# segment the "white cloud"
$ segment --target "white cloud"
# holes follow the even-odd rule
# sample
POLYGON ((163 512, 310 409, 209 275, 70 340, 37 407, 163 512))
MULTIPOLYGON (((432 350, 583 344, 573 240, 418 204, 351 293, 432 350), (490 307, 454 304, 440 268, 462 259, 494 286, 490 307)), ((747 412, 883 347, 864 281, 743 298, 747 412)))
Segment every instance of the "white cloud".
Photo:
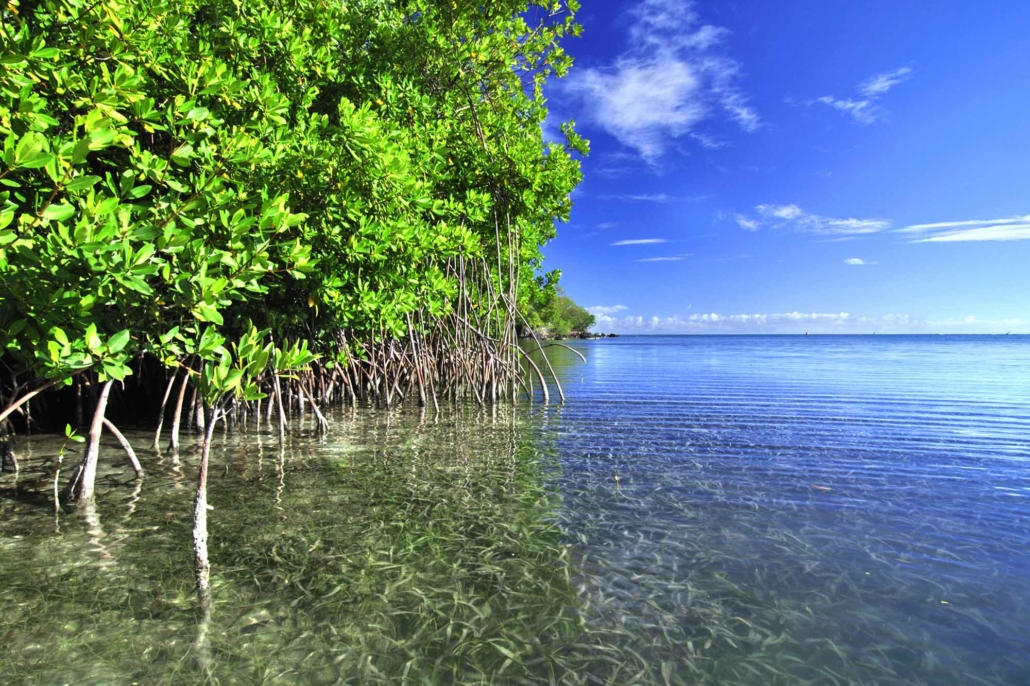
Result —
POLYGON ((804 213, 801 208, 794 204, 786 205, 779 205, 761 204, 756 207, 758 212, 764 216, 778 219, 791 220, 801 217, 804 213))
POLYGON ((656 194, 627 194, 601 195, 597 196, 599 200, 614 201, 637 202, 643 202, 666 203, 675 199, 664 193, 658 193, 656 194))
POLYGON ((874 123, 883 117, 886 111, 877 105, 876 101, 895 86, 908 79, 912 73, 912 69, 908 67, 902 67, 894 71, 873 75, 858 85, 857 89, 865 99, 855 100, 848 98, 840 98, 830 95, 817 98, 808 104, 819 103, 831 107, 850 117, 858 124, 867 125, 874 123))
POLYGON ((909 234, 911 242, 957 242, 1030 240, 1030 215, 990 220, 970 220, 932 223, 911 225, 898 230, 899 233, 909 234))
MULTIPOLYGON (((702 24, 693 3, 682 0, 642 0, 629 13, 629 34, 631 45, 608 66, 580 68, 572 72, 564 84, 559 83, 559 94, 581 106, 588 121, 606 131, 654 167, 675 139, 690 134, 698 123, 713 116, 720 109, 744 131, 751 132, 760 126, 760 119, 738 87, 740 67, 737 61, 713 53, 729 33, 725 28, 702 24)), ((715 144, 714 140, 697 133, 695 138, 708 148, 715 144)))
POLYGON ((717 149, 726 147, 729 143, 705 134, 695 132, 688 135, 689 137, 697 141, 703 148, 710 149, 717 149))
POLYGON ((741 214, 736 214, 734 218, 736 222, 740 227, 750 231, 757 231, 760 227, 759 222, 752 220, 741 214))
POLYGON ((1005 241, 1030 240, 1030 224, 1011 224, 1007 225, 994 226, 943 233, 920 239, 914 242, 954 242, 1005 241))
POLYGON ((858 89, 863 95, 869 98, 876 98, 884 94, 895 86, 908 79, 913 70, 908 67, 903 67, 893 71, 872 76, 860 84, 859 83, 858 89))
POLYGON ((602 230, 610 229, 619 226, 619 222, 603 222, 596 225, 596 228, 602 230))
POLYGON ((618 313, 628 309, 623 305, 616 305, 614 306, 595 306, 586 308, 588 312, 596 316, 604 316, 618 313))
POLYGON ((609 194, 596 196, 598 200, 610 201, 633 202, 640 202, 657 203, 661 204, 673 202, 700 202, 708 199, 710 196, 705 195, 689 196, 671 196, 665 193, 642 193, 640 194, 609 194))
POLYGON ((610 245, 614 246, 639 245, 668 243, 668 239, 634 239, 630 240, 624 240, 615 242, 610 245))
POLYGON ((788 227, 800 231, 821 235, 856 235, 876 233, 890 227, 890 221, 882 219, 864 219, 827 217, 807 212, 795 204, 784 205, 768 204, 760 204, 755 208, 762 219, 757 220, 751 219, 744 215, 736 215, 735 220, 741 227, 752 231, 766 225, 776 228, 788 227))
POLYGON ((850 116, 858 123, 864 125, 868 125, 874 123, 880 115, 880 111, 873 104, 870 100, 855 101, 850 99, 838 99, 831 96, 823 96, 815 100, 815 102, 821 103, 832 107, 850 116))
POLYGON ((644 263, 651 262, 663 262, 680 261, 686 259, 687 256, 665 256, 661 257, 656 257, 646 258, 634 260, 634 262, 640 262, 644 263))
POLYGON ((864 266, 872 263, 866 261, 861 258, 848 258, 844 260, 845 264, 853 266, 864 266))
POLYGON ((878 316, 856 316, 848 312, 828 313, 791 311, 778 313, 722 314, 714 312, 687 316, 656 317, 596 315, 594 330, 627 334, 700 334, 713 333, 736 334, 826 334, 915 333, 1002 333, 1030 328, 1030 320, 1017 318, 987 319, 971 316, 939 320, 922 319, 905 314, 889 314, 878 316))

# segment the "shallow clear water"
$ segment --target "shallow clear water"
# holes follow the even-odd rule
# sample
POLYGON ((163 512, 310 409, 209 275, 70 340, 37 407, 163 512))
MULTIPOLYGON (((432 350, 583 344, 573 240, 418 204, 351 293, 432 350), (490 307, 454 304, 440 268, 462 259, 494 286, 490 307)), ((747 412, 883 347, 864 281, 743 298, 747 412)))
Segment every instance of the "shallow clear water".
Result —
POLYGON ((1030 337, 877 337, 719 337, 625 338, 584 344, 591 363, 566 370, 571 400, 561 411, 556 449, 562 463, 562 517, 589 595, 604 605, 606 615, 653 636, 658 644, 676 643, 695 659, 693 677, 721 682, 995 684, 1030 684, 1030 337))
POLYGON ((269 427, 226 434, 218 443, 212 479, 211 533, 216 605, 202 641, 191 589, 189 517, 197 454, 187 449, 179 460, 141 450, 147 476, 137 485, 115 446, 105 450, 96 511, 55 516, 49 494, 60 441, 38 438, 18 444, 23 471, 0 482, 0 683, 464 683, 1030 684, 1030 339, 1021 337, 635 337, 574 343, 590 361, 553 346, 547 350, 569 397, 566 405, 485 412, 352 411, 337 413, 327 441, 298 430, 281 456, 269 427))

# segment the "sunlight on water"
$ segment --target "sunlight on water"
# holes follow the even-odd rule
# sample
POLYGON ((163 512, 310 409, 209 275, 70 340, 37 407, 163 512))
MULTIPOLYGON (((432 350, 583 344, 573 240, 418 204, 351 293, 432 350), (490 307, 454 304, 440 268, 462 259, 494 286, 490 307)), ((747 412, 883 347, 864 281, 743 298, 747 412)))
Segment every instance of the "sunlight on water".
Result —
POLYGON ((879 337, 631 338, 574 343, 590 362, 558 348, 548 349, 568 396, 567 405, 487 412, 349 411, 336 414, 328 440, 313 438, 313 425, 293 437, 282 455, 268 425, 222 436, 213 455, 211 541, 216 606, 206 641, 199 642, 190 563, 190 512, 197 457, 192 446, 178 458, 140 450, 147 477, 137 483, 114 444, 105 447, 97 506, 91 513, 54 515, 51 496, 59 442, 52 438, 21 440, 22 472, 0 476, 0 683, 341 683, 1030 684, 1030 340, 1014 337, 879 337))
POLYGON ((593 363, 564 370, 571 398, 554 427, 562 459, 563 527, 574 544, 585 592, 613 619, 653 638, 654 645, 685 647, 691 681, 719 683, 1030 684, 1030 474, 1030 340, 993 337, 723 337, 714 338, 630 338, 581 344, 593 363))

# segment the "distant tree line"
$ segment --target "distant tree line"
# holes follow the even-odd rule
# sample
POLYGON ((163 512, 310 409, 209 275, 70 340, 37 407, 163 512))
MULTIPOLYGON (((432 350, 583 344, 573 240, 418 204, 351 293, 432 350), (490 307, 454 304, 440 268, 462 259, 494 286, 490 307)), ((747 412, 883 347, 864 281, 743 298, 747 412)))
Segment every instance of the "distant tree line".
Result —
POLYGON ((572 334, 586 334, 595 323, 595 316, 573 301, 559 284, 554 283, 558 275, 552 273, 542 278, 538 278, 538 286, 529 303, 526 317, 529 325, 534 331, 563 339, 572 334))

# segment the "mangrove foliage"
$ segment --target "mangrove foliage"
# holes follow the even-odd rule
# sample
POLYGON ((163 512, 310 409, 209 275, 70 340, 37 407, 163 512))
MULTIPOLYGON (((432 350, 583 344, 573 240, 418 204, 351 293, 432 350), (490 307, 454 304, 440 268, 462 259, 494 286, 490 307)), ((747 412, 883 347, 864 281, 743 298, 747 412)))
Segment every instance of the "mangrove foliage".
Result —
MULTIPOLYGON (((11 0, 0 7, 0 354, 0 430, 10 434, 64 426, 70 442, 89 432, 80 465, 54 476, 54 507, 92 501, 101 434, 121 435, 116 424, 158 417, 153 448, 164 446, 164 421, 170 420, 169 449, 177 451, 182 426, 204 434, 195 506, 194 539, 201 605, 208 606, 206 478, 214 425, 256 415, 276 418, 280 444, 288 432, 291 412, 313 412, 324 432, 326 404, 473 401, 483 405, 533 392, 528 368, 547 395, 544 373, 517 345, 524 311, 539 297, 541 248, 570 213, 570 193, 581 178, 576 156, 588 150, 571 123, 563 124, 564 143, 544 141, 545 81, 565 74, 572 64, 560 41, 578 34, 575 1, 503 0, 487 3, 458 0, 272 0, 11 0)), ((122 440, 135 471, 142 474, 130 444, 122 440)), ((5 443, 4 460, 16 459, 5 443)))
POLYGON ((571 65, 559 41, 578 32, 574 2, 321 2, 14 0, 0 10, 3 52, 0 56, 0 343, 3 353, 1 419, 29 430, 32 421, 83 426, 90 407, 102 423, 112 381, 115 396, 137 393, 156 413, 158 397, 179 405, 173 421, 191 407, 182 399, 188 385, 196 411, 290 395, 299 402, 370 399, 388 404, 404 398, 470 397, 482 402, 516 396, 523 375, 516 335, 523 309, 538 296, 540 250, 570 213, 569 195, 581 176, 574 152, 586 153, 586 144, 567 123, 564 144, 545 142, 540 129, 547 113, 542 86, 571 65))

